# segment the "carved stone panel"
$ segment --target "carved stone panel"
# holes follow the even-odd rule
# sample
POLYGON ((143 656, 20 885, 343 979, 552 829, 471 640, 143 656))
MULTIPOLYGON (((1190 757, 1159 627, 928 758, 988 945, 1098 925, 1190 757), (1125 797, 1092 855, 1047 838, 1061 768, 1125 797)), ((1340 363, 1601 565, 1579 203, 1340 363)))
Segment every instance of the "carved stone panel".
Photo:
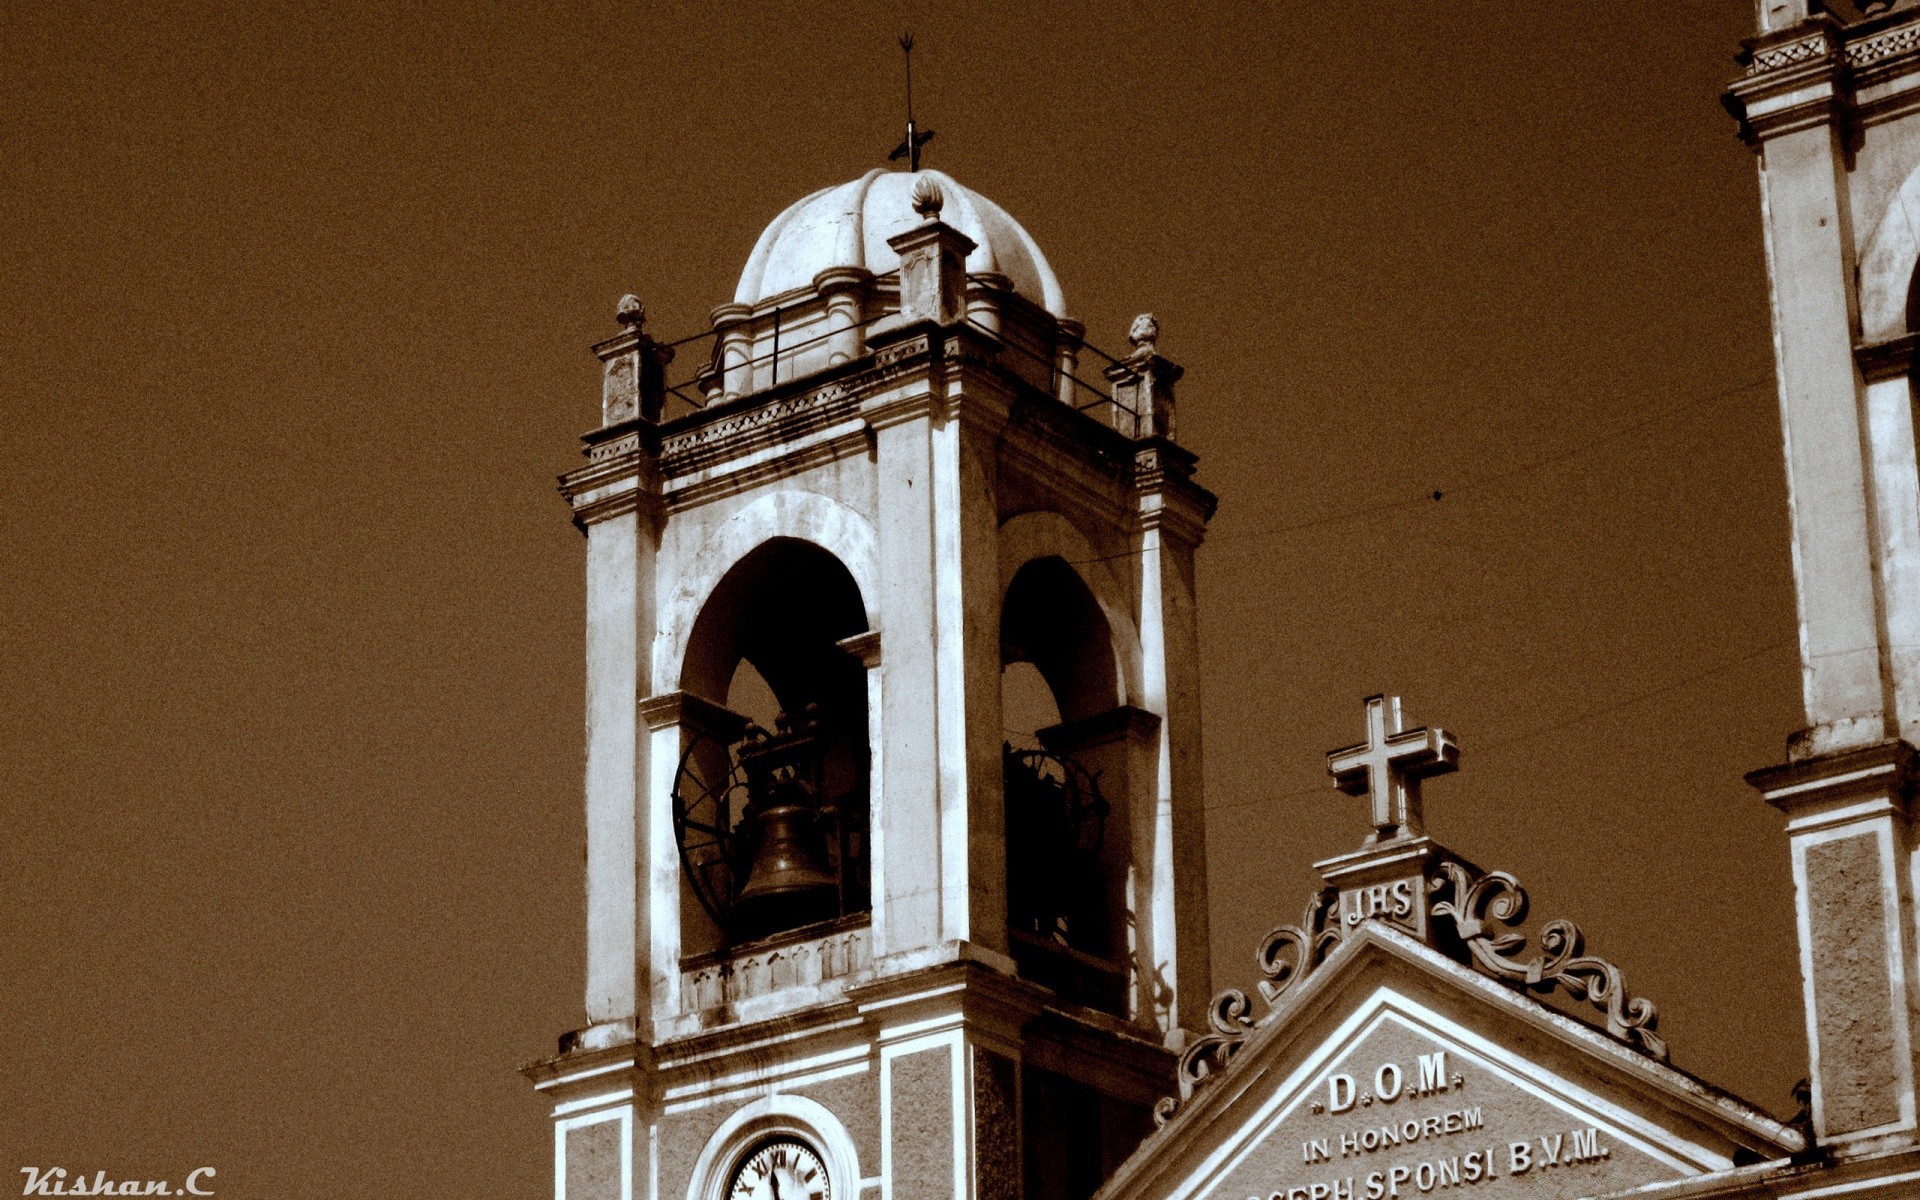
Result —
POLYGON ((1822 1129, 1829 1134, 1869 1129, 1899 1122, 1902 1079, 1898 1061, 1898 1018, 1886 963, 1889 951, 1879 838, 1869 833, 1808 844, 1804 851, 1807 917, 1820 938, 1812 949, 1814 1016, 1819 1036, 1816 1063, 1822 1129))
POLYGON ((1017 1066, 1011 1059, 974 1047, 971 1051, 973 1059, 975 1168, 976 1172, 976 1200, 1019 1200, 1021 1190, 1020 1129, 1017 1118, 1017 1066))
POLYGON ((565 1183, 564 1200, 618 1200, 621 1196, 621 1121, 603 1120, 572 1127, 565 1132, 565 1183))
POLYGON ((952 1200, 954 1168, 953 1047, 945 1044, 893 1057, 890 1064, 891 1160, 891 1193, 895 1200, 952 1200))

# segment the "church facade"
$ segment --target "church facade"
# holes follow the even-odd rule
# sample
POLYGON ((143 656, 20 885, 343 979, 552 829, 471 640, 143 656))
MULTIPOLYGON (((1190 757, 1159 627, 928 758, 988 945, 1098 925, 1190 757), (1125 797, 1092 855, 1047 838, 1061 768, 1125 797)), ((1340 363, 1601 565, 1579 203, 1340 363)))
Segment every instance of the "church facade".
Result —
POLYGON ((1210 996, 1193 563, 1215 505, 1176 434, 1178 367, 1159 354, 1153 318, 1137 318, 1117 358, 1090 344, 1034 239, 993 202, 936 170, 878 171, 798 201, 766 228, 708 334, 658 343, 636 298, 621 301, 618 334, 600 343, 603 421, 560 486, 587 545, 586 1024, 524 1072, 551 1111, 556 1200, 1389 1200, 1412 1196, 1870 1198, 1920 1195, 1915 1019, 1920 1006, 1920 859, 1911 817, 1920 770, 1920 490, 1912 382, 1920 301, 1920 5, 1766 0, 1725 101, 1760 163, 1808 723, 1750 783, 1782 813, 1793 868, 1810 1061, 1803 1111, 1788 1123, 1671 1066, 1655 1009, 1570 919, 1531 923, 1522 882, 1456 855, 1424 831, 1422 782, 1457 769, 1459 745, 1380 695, 1356 710, 1357 743, 1328 754, 1330 784, 1355 796, 1355 850, 1317 865, 1324 885, 1261 942, 1258 989, 1210 996), (1004 672, 1039 679, 1047 718, 1030 743, 1008 741, 1004 672))

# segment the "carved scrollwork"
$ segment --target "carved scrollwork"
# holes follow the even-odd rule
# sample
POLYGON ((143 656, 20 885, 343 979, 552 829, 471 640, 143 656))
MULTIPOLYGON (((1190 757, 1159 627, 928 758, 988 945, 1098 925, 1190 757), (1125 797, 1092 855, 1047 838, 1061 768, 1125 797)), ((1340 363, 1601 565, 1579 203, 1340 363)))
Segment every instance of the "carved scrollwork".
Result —
POLYGON ((1265 978, 1257 986, 1270 1009, 1287 988, 1316 969, 1340 940, 1342 927, 1336 917, 1338 890, 1326 887, 1307 906, 1300 925, 1281 925, 1268 933, 1256 951, 1256 962, 1265 978))
MULTIPOLYGON (((1340 940, 1342 928, 1336 917, 1338 892, 1330 887, 1317 894, 1307 907, 1300 924, 1278 926, 1264 937, 1256 952, 1256 962, 1264 978, 1257 987, 1270 1012, 1287 988, 1316 969, 1340 940)), ((1223 1069, 1258 1025, 1251 1000, 1241 989, 1229 988, 1216 995, 1208 1010, 1209 1031, 1190 1042, 1180 1056, 1177 1072, 1178 1095, 1161 1098, 1154 1111, 1156 1125, 1164 1124, 1197 1089, 1223 1069)))
POLYGON ((1497 931, 1494 926, 1514 927, 1525 920, 1529 905, 1527 894, 1512 875, 1495 871, 1476 878, 1461 864, 1443 861, 1428 882, 1433 915, 1449 917, 1477 966, 1489 975, 1546 994, 1559 987, 1575 1000, 1586 1000, 1605 1012, 1606 1030, 1613 1037, 1664 1063, 1668 1058, 1668 1046, 1655 1032, 1658 1016, 1653 1004, 1643 997, 1629 998, 1620 969, 1608 961, 1584 954, 1584 933, 1571 921, 1555 920, 1542 927, 1538 954, 1522 959, 1527 939, 1518 933, 1497 931))

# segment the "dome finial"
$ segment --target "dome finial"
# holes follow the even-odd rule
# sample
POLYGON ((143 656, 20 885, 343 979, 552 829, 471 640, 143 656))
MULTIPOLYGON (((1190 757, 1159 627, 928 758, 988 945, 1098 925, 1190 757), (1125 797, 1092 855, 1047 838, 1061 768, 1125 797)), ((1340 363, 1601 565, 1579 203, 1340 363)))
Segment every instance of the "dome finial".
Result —
POLYGON ((916 180, 911 195, 911 203, 915 212, 928 221, 937 220, 944 205, 944 194, 938 183, 930 176, 923 175, 916 180))
POLYGON ((616 310, 616 319, 619 324, 633 328, 636 332, 642 329, 646 321, 646 313, 642 301, 634 294, 628 293, 619 300, 616 310))
POLYGON ((1160 325, 1152 313, 1144 313, 1136 316, 1131 325, 1127 336, 1132 349, 1129 357, 1145 357, 1157 354, 1156 342, 1160 332, 1160 325))

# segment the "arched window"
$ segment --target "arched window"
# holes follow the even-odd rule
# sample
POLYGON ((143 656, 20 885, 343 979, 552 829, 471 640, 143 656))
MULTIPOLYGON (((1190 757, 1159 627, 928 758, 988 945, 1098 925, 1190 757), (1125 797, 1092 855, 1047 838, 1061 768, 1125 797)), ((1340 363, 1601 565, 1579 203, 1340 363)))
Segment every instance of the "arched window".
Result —
POLYGON ((1100 757, 1084 755, 1079 732, 1120 705, 1119 676, 1110 625, 1083 579, 1060 557, 1030 561, 1015 574, 1003 602, 1001 625, 1002 697, 1007 729, 1004 757, 1007 901, 1010 948, 1022 974, 1074 1001, 1125 1016, 1128 985, 1125 896, 1129 838, 1124 790, 1102 786, 1100 757))
POLYGON ((688 735, 674 790, 676 831, 682 845, 682 953, 698 953, 864 912, 869 907, 868 832, 869 758, 866 678, 863 664, 839 644, 869 627, 856 581, 839 560, 810 541, 773 537, 745 556, 722 577, 694 622, 682 668, 681 690, 716 707, 700 729, 688 735))

